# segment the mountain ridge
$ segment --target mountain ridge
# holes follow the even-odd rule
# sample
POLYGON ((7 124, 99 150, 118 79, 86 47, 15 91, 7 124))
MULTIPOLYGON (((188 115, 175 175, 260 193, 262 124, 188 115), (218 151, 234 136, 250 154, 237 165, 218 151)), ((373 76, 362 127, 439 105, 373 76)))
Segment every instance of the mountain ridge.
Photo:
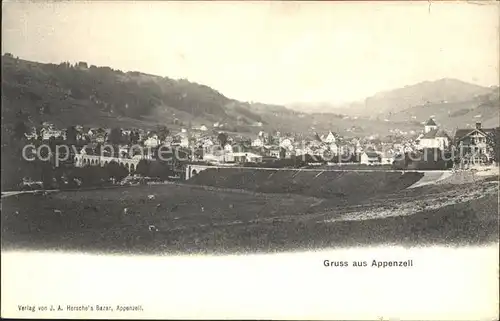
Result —
MULTIPOLYGON (((22 120, 35 127, 48 120, 60 128, 75 125, 138 128, 152 129, 159 125, 164 125, 174 130, 203 124, 217 131, 237 132, 243 135, 254 135, 262 130, 309 134, 332 131, 353 136, 363 136, 375 134, 387 135, 395 128, 407 131, 420 129, 420 122, 429 116, 426 110, 416 119, 408 118, 403 108, 397 117, 389 117, 381 113, 372 118, 345 115, 341 109, 323 110, 311 114, 294 110, 281 105, 245 102, 230 98, 211 87, 184 79, 176 80, 169 78, 136 71, 124 72, 107 67, 97 67, 83 62, 72 65, 68 63, 54 64, 46 64, 19 59, 5 54, 2 58, 2 125, 12 126, 15 121, 22 120), (223 128, 212 126, 217 123, 224 124, 223 128)), ((492 115, 492 108, 484 107, 488 115, 492 115)), ((465 126, 462 117, 459 123, 451 125, 465 126)))
POLYGON ((456 102, 470 100, 476 95, 480 95, 488 93, 493 86, 487 87, 467 82, 453 78, 443 78, 431 81, 427 80, 397 88, 380 91, 362 100, 354 101, 342 104, 334 104, 326 102, 294 103, 286 106, 296 110, 301 110, 305 112, 311 111, 316 112, 320 110, 356 116, 371 116, 382 115, 391 112, 396 112, 426 103, 437 103, 446 101, 451 102, 456 102))

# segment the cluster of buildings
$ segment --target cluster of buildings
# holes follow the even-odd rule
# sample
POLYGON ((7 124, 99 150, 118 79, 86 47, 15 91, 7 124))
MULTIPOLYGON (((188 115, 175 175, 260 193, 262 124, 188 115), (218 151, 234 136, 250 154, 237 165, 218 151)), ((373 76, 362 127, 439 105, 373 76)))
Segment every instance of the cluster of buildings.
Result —
MULTIPOLYGON (((167 130, 120 129, 75 127, 76 139, 82 146, 80 153, 89 155, 95 152, 95 145, 112 144, 112 131, 118 131, 120 139, 119 155, 106 155, 111 157, 130 158, 139 157, 130 152, 130 146, 135 145, 143 146, 146 150, 153 151, 160 146, 170 146, 182 148, 189 152, 190 161, 199 161, 211 163, 258 163, 268 160, 288 158, 307 155, 334 162, 338 159, 346 160, 345 155, 356 155, 356 161, 365 164, 392 164, 396 155, 431 148, 447 151, 453 146, 460 148, 466 161, 473 164, 489 162, 493 146, 488 138, 495 129, 483 129, 479 122, 474 129, 457 129, 454 135, 450 135, 438 126, 432 118, 425 123, 422 133, 410 135, 402 135, 394 130, 394 135, 383 137, 374 135, 367 137, 345 137, 330 131, 324 135, 314 134, 308 137, 298 134, 281 134, 280 132, 268 133, 261 131, 252 139, 244 136, 228 135, 215 126, 210 130, 204 125, 183 129, 173 133, 167 130)), ((67 129, 58 129, 51 124, 45 122, 40 130, 34 129, 25 135, 29 139, 40 139, 44 141, 52 139, 67 139, 67 129)), ((140 157, 151 158, 152 154, 142 154, 140 157)))

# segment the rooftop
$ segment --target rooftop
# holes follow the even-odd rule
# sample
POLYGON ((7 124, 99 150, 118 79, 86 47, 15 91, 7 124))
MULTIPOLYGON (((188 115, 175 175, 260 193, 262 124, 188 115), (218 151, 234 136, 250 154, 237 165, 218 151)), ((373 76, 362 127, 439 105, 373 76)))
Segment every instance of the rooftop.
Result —
POLYGON ((428 126, 437 126, 437 125, 433 119, 431 118, 430 118, 425 125, 428 126))

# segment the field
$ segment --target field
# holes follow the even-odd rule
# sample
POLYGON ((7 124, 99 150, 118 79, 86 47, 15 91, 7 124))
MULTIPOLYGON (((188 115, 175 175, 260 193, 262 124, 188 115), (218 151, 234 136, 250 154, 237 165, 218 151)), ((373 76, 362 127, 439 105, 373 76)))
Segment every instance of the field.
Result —
POLYGON ((366 193, 330 194, 328 198, 277 192, 267 194, 256 191, 235 190, 185 184, 153 185, 89 191, 63 192, 43 196, 24 194, 2 198, 2 248, 72 250, 91 252, 138 253, 225 253, 290 251, 304 249, 353 246, 372 246, 380 244, 395 244, 409 246, 429 244, 460 245, 492 242, 498 239, 498 181, 484 181, 468 184, 438 185, 409 189, 402 189, 414 178, 396 186, 392 177, 366 178, 372 174, 350 173, 349 181, 337 176, 336 182, 346 187, 364 184, 366 193), (154 195, 154 200, 147 196, 154 195))
POLYGON ((368 172, 324 171, 276 170, 234 169, 228 168, 223 170, 209 169, 203 171, 188 181, 191 184, 214 186, 230 188, 235 188, 264 193, 290 193, 316 197, 333 198, 343 200, 353 200, 357 202, 368 197, 399 191, 410 186, 423 177, 423 173, 411 172, 406 173, 396 172, 368 172))

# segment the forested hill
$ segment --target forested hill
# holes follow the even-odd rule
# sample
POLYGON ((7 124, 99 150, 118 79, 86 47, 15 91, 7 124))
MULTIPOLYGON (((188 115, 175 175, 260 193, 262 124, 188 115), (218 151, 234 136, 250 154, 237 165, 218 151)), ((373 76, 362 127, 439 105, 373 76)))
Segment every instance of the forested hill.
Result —
MULTIPOLYGON (((44 64, 18 59, 7 54, 2 57, 2 98, 5 105, 4 121, 9 122, 9 112, 17 113, 21 110, 33 123, 49 120, 66 127, 71 124, 84 123, 98 123, 109 126, 111 121, 122 120, 122 126, 126 126, 137 121, 146 123, 178 120, 186 123, 191 122, 195 123, 223 122, 235 126, 251 126, 258 122, 266 123, 261 114, 271 112, 273 108, 266 110, 260 106, 234 100, 207 86, 184 80, 178 80, 136 72, 124 72, 106 67, 97 67, 83 62, 75 65, 67 63, 55 64, 44 64)), ((296 114, 282 107, 280 113, 296 114)), ((135 123, 137 127, 145 124, 135 123)))

